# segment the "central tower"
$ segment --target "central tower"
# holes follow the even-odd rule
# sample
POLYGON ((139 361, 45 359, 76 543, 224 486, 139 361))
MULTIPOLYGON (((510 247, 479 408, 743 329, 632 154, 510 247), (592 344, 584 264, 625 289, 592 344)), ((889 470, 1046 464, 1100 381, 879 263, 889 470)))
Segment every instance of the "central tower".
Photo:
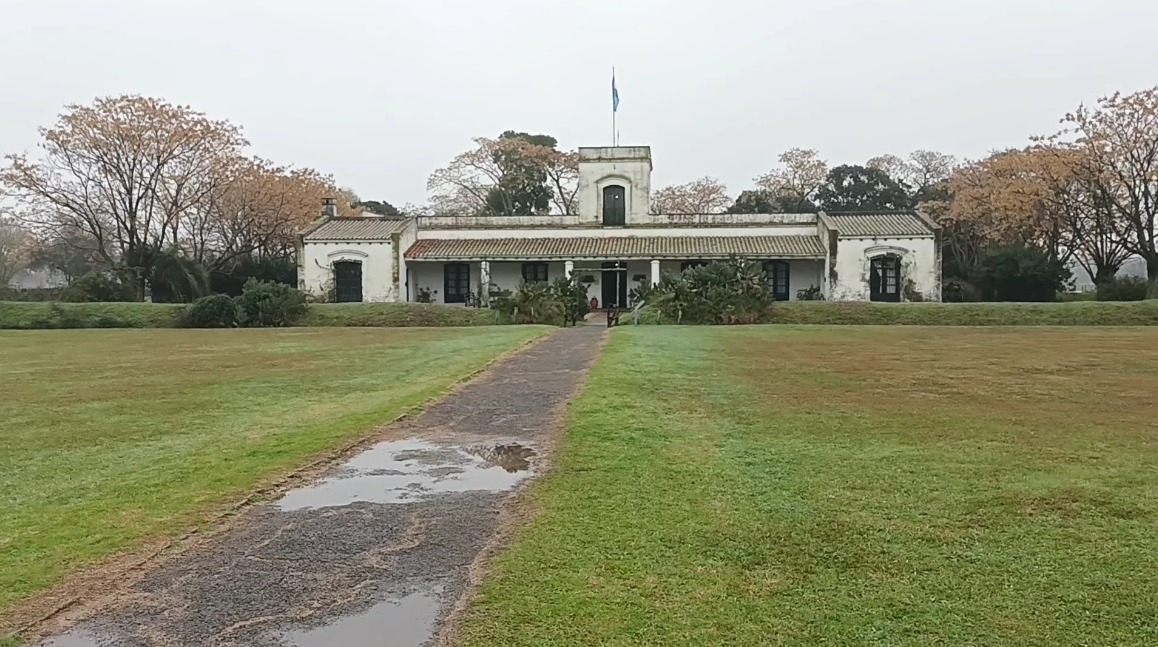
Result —
POLYGON ((652 169, 650 147, 645 146, 579 147, 579 165, 578 197, 580 222, 586 224, 599 224, 609 227, 619 227, 641 222, 650 210, 650 177, 652 169))

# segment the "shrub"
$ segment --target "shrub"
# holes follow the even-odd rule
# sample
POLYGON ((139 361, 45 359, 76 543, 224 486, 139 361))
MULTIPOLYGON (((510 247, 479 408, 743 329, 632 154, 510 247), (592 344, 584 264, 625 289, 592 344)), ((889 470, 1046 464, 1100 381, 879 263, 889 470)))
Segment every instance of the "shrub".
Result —
POLYGON ((239 320, 242 325, 248 327, 283 327, 291 325, 306 314, 308 308, 306 294, 286 284, 259 281, 251 278, 245 284, 241 295, 235 298, 239 313, 239 320))
POLYGON ((238 296, 242 293, 245 283, 251 278, 269 282, 280 283, 295 286, 297 281, 297 271, 295 261, 290 257, 266 259, 256 259, 245 256, 226 266, 213 270, 210 275, 210 287, 213 292, 234 296, 238 296))
POLYGON ((737 259, 726 261, 687 269, 680 274, 667 274, 653 287, 641 287, 638 294, 663 319, 677 323, 696 324, 746 324, 767 321, 771 315, 774 298, 767 286, 765 274, 758 263, 737 259))
POLYGON ((526 324, 561 323, 565 313, 565 309, 557 294, 551 289, 551 285, 545 282, 531 282, 522 284, 516 292, 511 295, 497 298, 494 307, 516 324, 526 324))
POLYGON ((1051 259, 1039 250, 1022 246, 1009 246, 994 250, 985 256, 978 265, 976 283, 987 301, 1045 302, 1058 300, 1058 294, 1064 290, 1072 275, 1071 271, 1062 263, 1051 259))
POLYGON ((54 329, 77 328, 169 328, 178 326, 183 318, 182 313, 187 306, 139 302, 125 303, 97 303, 0 302, 0 329, 54 329))
POLYGON ((1098 284, 1096 291, 1096 297, 1098 301, 1141 301, 1146 299, 1151 285, 1145 278, 1130 276, 1128 277, 1115 277, 1098 284))
POLYGON ((156 254, 152 260, 153 264, 148 279, 152 301, 158 303, 187 303, 209 294, 209 273, 202 264, 175 251, 164 251, 156 254))
POLYGON ((110 276, 102 273, 91 273, 75 280, 61 292, 61 300, 68 302, 139 302, 140 300, 133 288, 110 276))
POLYGON ((200 298, 191 304, 185 312, 184 322, 187 327, 202 328, 232 328, 238 324, 238 305, 233 298, 227 295, 218 294, 200 298))
POLYGON ((980 290, 973 284, 958 278, 951 278, 944 281, 942 292, 944 301, 950 303, 965 303, 978 302, 982 301, 982 295, 980 290))

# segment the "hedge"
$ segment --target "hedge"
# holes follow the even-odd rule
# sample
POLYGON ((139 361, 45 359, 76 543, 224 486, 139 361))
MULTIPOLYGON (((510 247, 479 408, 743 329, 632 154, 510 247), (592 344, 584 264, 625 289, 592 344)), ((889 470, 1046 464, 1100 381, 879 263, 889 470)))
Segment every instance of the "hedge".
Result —
POLYGON ((479 326, 505 323, 497 310, 416 303, 335 303, 331 304, 311 304, 305 317, 294 325, 301 326, 338 327, 406 327, 417 326, 426 327, 479 326))
POLYGON ((111 328, 170 328, 179 326, 184 305, 180 304, 129 303, 119 302, 65 303, 61 302, 0 302, 0 329, 111 328))
MULTIPOLYGON (((914 325, 947 326, 1053 325, 1112 326, 1141 326, 1158 325, 1158 300, 1140 302, 1003 303, 877 303, 809 301, 777 303, 765 323, 803 325, 914 325)), ((671 323, 657 321, 656 313, 645 310, 640 320, 645 323, 671 323)))
MULTIPOLYGON (((184 304, 116 303, 0 302, 0 329, 111 328, 158 328, 179 327, 183 325, 184 304)), ((351 303, 347 304, 311 304, 306 315, 294 326, 357 327, 402 327, 413 326, 436 327, 493 325, 507 322, 496 310, 413 303, 351 303)))
MULTIPOLYGON (((793 302, 776 304, 767 323, 806 325, 950 325, 973 326, 1016 325, 1085 325, 1089 326, 1158 325, 1158 299, 1140 302, 1005 303, 910 303, 898 304, 831 302, 793 302)), ((87 328, 163 328, 181 326, 185 304, 116 303, 0 302, 0 329, 87 328)), ((295 325, 336 327, 477 326, 507 323, 496 310, 413 303, 354 303, 350 304, 311 304, 305 318, 295 325)), ((655 313, 645 308, 641 315, 642 323, 659 323, 655 313)))

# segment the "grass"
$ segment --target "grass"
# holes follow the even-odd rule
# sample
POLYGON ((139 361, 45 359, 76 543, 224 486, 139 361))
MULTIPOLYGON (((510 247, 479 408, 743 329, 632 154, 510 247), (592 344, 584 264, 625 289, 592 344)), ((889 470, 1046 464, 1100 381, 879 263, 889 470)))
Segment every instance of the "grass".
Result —
POLYGON ((538 514, 498 559, 464 625, 465 647, 593 645, 978 645, 1158 645, 1158 483, 1154 396, 1158 389, 1158 331, 1147 329, 800 328, 781 326, 737 328, 642 327, 617 330, 567 419, 567 435, 554 469, 530 493, 538 514))
POLYGON ((313 304, 305 318, 300 324, 306 326, 387 327, 432 326, 469 326, 492 325, 501 323, 497 310, 416 303, 345 303, 341 304, 313 304))
POLYGON ((60 581, 64 575, 153 538, 176 535, 205 520, 210 512, 252 490, 264 480, 308 462, 309 457, 356 438, 412 406, 435 396, 497 355, 542 332, 538 327, 494 327, 490 328, 381 330, 355 329, 73 331, 8 331, 0 336, 0 490, 0 619, 28 596, 60 581))
MULTIPOLYGON (((774 304, 771 316, 765 323, 800 325, 921 325, 930 326, 1141 326, 1158 325, 1158 299, 1141 302, 997 303, 890 303, 795 301, 774 304)), ((668 323, 655 309, 645 308, 642 317, 643 323, 668 323)))

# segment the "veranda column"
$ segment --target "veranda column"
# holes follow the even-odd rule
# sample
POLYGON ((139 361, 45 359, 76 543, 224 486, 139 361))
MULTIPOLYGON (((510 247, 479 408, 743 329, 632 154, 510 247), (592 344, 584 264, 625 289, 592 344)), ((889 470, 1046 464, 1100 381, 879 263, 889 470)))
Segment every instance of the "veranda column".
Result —
POLYGON ((660 260, 651 260, 651 284, 655 287, 660 281, 660 260))
POLYGON ((574 262, 569 260, 564 263, 565 274, 566 278, 570 279, 573 273, 574 269, 574 262))
POLYGON ((484 306, 489 306, 489 288, 491 281, 490 266, 488 261, 484 260, 480 262, 480 287, 479 302, 484 306))

